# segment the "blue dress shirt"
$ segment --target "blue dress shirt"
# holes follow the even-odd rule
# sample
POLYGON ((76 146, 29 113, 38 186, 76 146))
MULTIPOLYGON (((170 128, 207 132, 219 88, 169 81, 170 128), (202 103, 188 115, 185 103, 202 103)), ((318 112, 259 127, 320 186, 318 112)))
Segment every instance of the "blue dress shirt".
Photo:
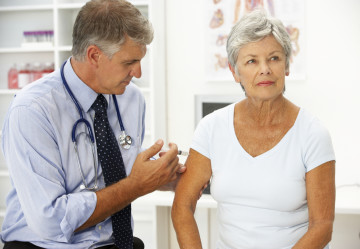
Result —
MULTIPOLYGON (((2 148, 9 171, 12 187, 7 199, 7 209, 0 236, 3 241, 27 241, 44 248, 94 248, 113 243, 111 218, 109 218, 94 226, 79 232, 73 232, 88 219, 95 209, 97 200, 95 192, 79 189, 83 182, 77 162, 77 158, 71 138, 71 134, 74 123, 80 118, 77 108, 65 88, 60 75, 60 69, 51 74, 29 85, 20 91, 13 100, 7 113, 2 131, 2 148)), ((123 94, 117 96, 119 107, 126 134, 132 136, 133 144, 129 150, 124 149, 119 145, 123 158, 127 174, 129 174, 136 157, 141 150, 141 145, 144 138, 145 126, 145 100, 139 89, 131 82, 123 94)), ((64 68, 64 75, 83 112, 84 118, 90 123, 93 130, 94 111, 90 109, 97 96, 95 92, 79 79, 73 70, 69 59, 64 68)), ((87 184, 92 187, 96 176, 100 190, 105 187, 100 162, 94 162, 99 171, 97 177, 95 174, 92 149, 81 132, 88 132, 84 124, 80 124, 77 128, 79 155, 84 176, 87 184)), ((120 128, 113 100, 110 95, 104 95, 108 102, 108 115, 110 124, 116 137, 120 137, 120 128)), ((95 149, 95 157, 97 161, 97 153, 95 149)))

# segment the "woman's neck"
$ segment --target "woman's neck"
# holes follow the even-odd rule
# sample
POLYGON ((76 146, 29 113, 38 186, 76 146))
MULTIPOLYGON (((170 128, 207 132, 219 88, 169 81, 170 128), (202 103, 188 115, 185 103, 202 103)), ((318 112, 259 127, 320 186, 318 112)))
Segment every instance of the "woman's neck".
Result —
POLYGON ((260 101, 249 98, 245 99, 240 107, 242 112, 246 115, 246 122, 252 125, 262 126, 275 125, 283 122, 289 107, 291 104, 287 99, 280 95, 277 99, 273 100, 265 101, 260 101))

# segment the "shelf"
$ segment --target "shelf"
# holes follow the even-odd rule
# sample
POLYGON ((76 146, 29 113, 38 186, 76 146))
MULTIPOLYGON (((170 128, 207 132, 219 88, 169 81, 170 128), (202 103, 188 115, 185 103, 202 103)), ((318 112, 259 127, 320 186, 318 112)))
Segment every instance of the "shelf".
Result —
POLYGON ((70 45, 68 46, 60 46, 58 49, 59 51, 64 52, 70 52, 72 50, 72 46, 70 45))
POLYGON ((6 170, 0 169, 0 177, 9 177, 9 172, 6 170))
POLYGON ((86 3, 65 3, 61 4, 58 4, 57 8, 60 9, 79 9, 86 3))
POLYGON ((6 12, 23 11, 28 11, 49 10, 53 10, 53 5, 20 5, 18 6, 0 7, 0 12, 6 12))
POLYGON ((2 208, 0 210, 0 217, 4 217, 6 212, 6 210, 2 208))
POLYGON ((21 89, 0 89, 0 95, 13 95, 19 92, 21 89))
POLYGON ((50 47, 40 48, 42 47, 34 48, 27 48, 16 47, 12 48, 0 48, 0 53, 31 53, 48 52, 54 52, 54 47, 50 47))
MULTIPOLYGON (((87 2, 80 3, 82 2, 78 3, 61 3, 57 5, 57 8, 60 9, 73 9, 71 10, 79 9, 87 2)), ((132 1, 130 0, 129 2, 133 4, 135 6, 148 6, 148 1, 143 1, 145 0, 139 1, 134 0, 132 1)))

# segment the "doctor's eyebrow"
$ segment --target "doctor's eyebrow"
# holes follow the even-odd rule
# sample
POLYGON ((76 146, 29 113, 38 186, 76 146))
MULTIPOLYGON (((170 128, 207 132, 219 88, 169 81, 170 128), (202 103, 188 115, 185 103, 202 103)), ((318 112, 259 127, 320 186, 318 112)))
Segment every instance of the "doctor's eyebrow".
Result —
POLYGON ((132 60, 125 60, 121 63, 126 64, 130 64, 141 61, 142 60, 136 59, 132 60))

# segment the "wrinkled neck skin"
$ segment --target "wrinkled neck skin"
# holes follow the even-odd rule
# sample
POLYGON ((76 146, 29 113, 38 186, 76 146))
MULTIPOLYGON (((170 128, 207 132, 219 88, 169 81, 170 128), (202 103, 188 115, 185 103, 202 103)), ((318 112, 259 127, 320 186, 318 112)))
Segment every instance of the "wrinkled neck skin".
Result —
POLYGON ((245 114, 248 123, 253 125, 260 126, 276 125, 282 122, 286 119, 286 114, 292 104, 281 94, 275 99, 269 100, 259 100, 249 97, 244 100, 242 105, 241 112, 245 114))

